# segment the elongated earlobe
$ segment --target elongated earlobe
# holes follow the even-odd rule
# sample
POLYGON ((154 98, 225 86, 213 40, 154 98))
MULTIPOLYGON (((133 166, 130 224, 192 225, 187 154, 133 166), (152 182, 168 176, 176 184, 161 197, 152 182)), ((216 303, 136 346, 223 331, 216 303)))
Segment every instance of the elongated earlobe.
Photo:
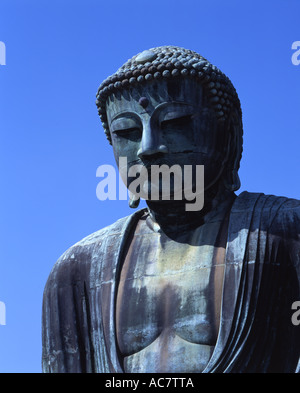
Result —
POLYGON ((232 191, 236 191, 240 188, 241 184, 239 176, 236 169, 230 170, 228 169, 224 174, 223 181, 225 186, 227 190, 232 191))
POLYGON ((135 196, 134 194, 130 193, 129 200, 129 207, 132 208, 137 208, 139 205, 140 201, 140 197, 135 196))
POLYGON ((241 186, 240 178, 239 177, 238 172, 240 165, 240 159, 241 161, 243 146, 242 148, 243 136, 243 128, 241 116, 236 110, 237 109, 232 108, 228 121, 228 131, 231 137, 229 160, 226 165, 224 169, 223 182, 227 190, 232 191, 237 191, 241 186))

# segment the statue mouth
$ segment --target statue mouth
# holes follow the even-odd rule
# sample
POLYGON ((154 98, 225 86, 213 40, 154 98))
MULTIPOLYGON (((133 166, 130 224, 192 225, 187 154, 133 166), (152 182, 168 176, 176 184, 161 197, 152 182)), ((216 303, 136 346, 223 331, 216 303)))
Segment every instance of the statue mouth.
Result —
POLYGON ((142 159, 137 163, 143 166, 149 171, 151 171, 152 167, 155 166, 159 166, 168 165, 166 166, 171 167, 174 165, 178 165, 182 166, 178 163, 178 158, 176 161, 176 156, 171 157, 169 156, 160 156, 162 157, 158 157, 150 159, 142 159))

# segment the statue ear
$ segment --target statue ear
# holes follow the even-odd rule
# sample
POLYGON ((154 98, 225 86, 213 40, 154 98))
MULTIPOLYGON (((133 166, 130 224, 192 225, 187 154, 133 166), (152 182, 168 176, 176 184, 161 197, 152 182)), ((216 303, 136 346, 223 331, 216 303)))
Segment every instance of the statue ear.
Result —
POLYGON ((129 207, 132 208, 137 208, 139 205, 140 201, 140 197, 138 197, 130 192, 129 199, 129 207))
POLYGON ((224 172, 223 181, 226 188, 230 191, 236 191, 240 188, 241 184, 240 179, 238 174, 238 170, 240 165, 240 161, 242 153, 242 137, 243 133, 242 124, 241 114, 237 112, 236 108, 233 108, 229 116, 227 124, 227 131, 230 137, 230 147, 229 158, 226 165, 224 172))
POLYGON ((237 191, 240 187, 241 185, 239 176, 237 170, 235 170, 235 169, 231 171, 228 169, 226 169, 226 173, 224 173, 223 181, 225 186, 227 190, 232 191, 237 191))

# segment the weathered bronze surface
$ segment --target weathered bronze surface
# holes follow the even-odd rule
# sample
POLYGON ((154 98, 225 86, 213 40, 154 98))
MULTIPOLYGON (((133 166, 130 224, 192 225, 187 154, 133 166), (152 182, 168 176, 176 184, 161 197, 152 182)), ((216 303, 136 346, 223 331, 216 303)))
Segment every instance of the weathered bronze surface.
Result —
MULTIPOLYGON (((45 288, 43 306, 43 372, 205 372, 299 372, 300 330, 291 321, 293 302, 300 300, 300 204, 298 200, 245 192, 235 196, 240 184, 238 172, 242 149, 242 118, 239 99, 229 79, 218 69, 196 53, 178 47, 160 47, 145 51, 131 59, 101 85, 97 94, 97 104, 103 125, 117 162, 120 157, 127 157, 128 168, 140 163, 150 170, 151 165, 205 165, 204 209, 197 211, 186 211, 186 200, 147 200, 147 206, 82 240, 66 251, 53 268, 45 288)), ((132 196, 131 206, 138 206, 138 198, 132 196)), ((133 180, 123 171, 128 183, 133 180)))

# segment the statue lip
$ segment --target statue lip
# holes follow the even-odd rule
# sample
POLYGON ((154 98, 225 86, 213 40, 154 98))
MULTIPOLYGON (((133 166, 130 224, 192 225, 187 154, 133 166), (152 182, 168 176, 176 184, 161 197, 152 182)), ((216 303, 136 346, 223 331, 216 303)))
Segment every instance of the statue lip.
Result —
POLYGON ((151 167, 155 165, 156 166, 160 166, 164 165, 171 166, 176 164, 176 162, 172 162, 166 157, 162 158, 159 158, 147 161, 145 160, 141 161, 140 164, 144 166, 147 170, 151 170, 151 167))
POLYGON ((148 159, 144 157, 140 160, 139 160, 138 164, 140 164, 146 167, 147 168, 151 168, 152 165, 157 165, 161 166, 162 165, 166 165, 170 166, 177 165, 181 166, 186 165, 193 165, 193 163, 186 160, 186 162, 182 162, 182 161, 178 162, 178 158, 176 158, 177 153, 178 154, 186 154, 193 153, 197 154, 198 153, 192 150, 183 150, 181 151, 177 151, 173 153, 164 154, 160 157, 157 157, 152 159, 148 159))

